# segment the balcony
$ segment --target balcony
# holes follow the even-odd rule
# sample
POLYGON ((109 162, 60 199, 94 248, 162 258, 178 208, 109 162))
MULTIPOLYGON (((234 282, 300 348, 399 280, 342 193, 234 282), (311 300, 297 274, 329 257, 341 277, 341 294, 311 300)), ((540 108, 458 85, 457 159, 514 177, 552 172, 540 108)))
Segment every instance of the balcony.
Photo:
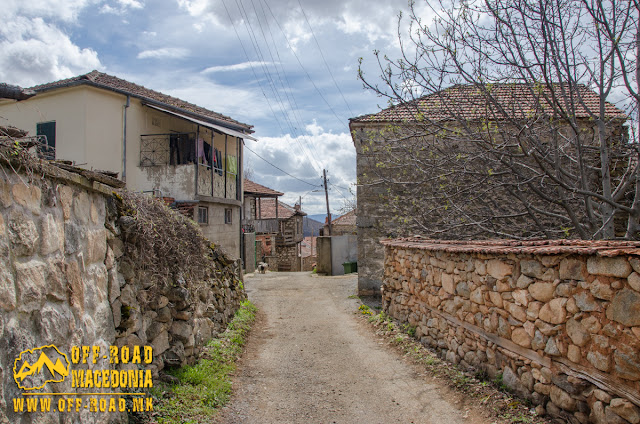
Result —
POLYGON ((221 151, 213 148, 207 143, 201 143, 200 147, 196 144, 196 133, 170 133, 166 134, 150 134, 141 136, 140 153, 140 167, 194 167, 194 183, 196 195, 228 199, 239 200, 238 191, 238 173, 239 167, 236 156, 226 155, 221 151))

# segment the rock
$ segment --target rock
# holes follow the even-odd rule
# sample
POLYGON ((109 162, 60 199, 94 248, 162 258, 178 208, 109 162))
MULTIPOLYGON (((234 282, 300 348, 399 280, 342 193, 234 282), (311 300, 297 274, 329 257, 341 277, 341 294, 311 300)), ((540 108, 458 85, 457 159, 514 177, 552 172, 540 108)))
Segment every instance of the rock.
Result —
POLYGON ((531 295, 534 299, 545 303, 549 301, 554 298, 555 286, 550 283, 546 283, 538 282, 529 286, 528 290, 531 295))
POLYGON ((502 379, 503 384, 516 393, 525 398, 529 394, 526 388, 520 381, 517 376, 510 367, 506 366, 503 370, 502 379))
POLYGON ((518 327, 520 328, 515 328, 512 332, 511 338, 513 342, 523 347, 527 348, 531 347, 531 337, 527 334, 526 329, 518 327))
POLYGON ((636 272, 634 272, 628 276, 627 280, 632 289, 636 290, 634 291, 640 292, 640 275, 636 272))
POLYGON ((445 291, 446 292, 450 294, 455 294, 455 284, 452 275, 447 273, 442 273, 441 278, 442 286, 445 291))
POLYGON ((539 318, 544 321, 553 324, 559 324, 564 322, 566 318, 566 314, 565 305, 568 299, 564 298, 556 298, 545 304, 541 309, 539 314, 539 318))
POLYGON ((564 410, 568 411, 573 412, 577 410, 577 404, 575 399, 574 399, 567 393, 558 387, 552 384, 550 391, 550 397, 553 403, 564 410))
POLYGON ((640 293, 630 290, 625 288, 617 293, 613 298, 606 312, 607 318, 611 320, 616 321, 626 326, 632 327, 640 325, 640 293))
POLYGON ((516 290, 512 293, 515 301, 517 305, 527 306, 529 302, 527 295, 527 291, 525 290, 516 290))
POLYGON ((164 363, 170 366, 180 366, 184 364, 186 360, 185 355, 185 350, 184 345, 180 342, 178 342, 163 354, 164 363))
POLYGON ((30 211, 35 214, 40 214, 41 198, 41 189, 35 184, 24 184, 22 181, 12 186, 12 192, 14 200, 19 204, 30 211))
POLYGON ((0 309, 4 311, 11 311, 15 309, 16 305, 16 289, 14 277, 8 269, 6 264, 3 260, 0 263, 0 309))
POLYGON ((636 381, 640 381, 640 359, 637 351, 630 347, 625 345, 619 345, 614 353, 615 366, 615 370, 618 375, 625 380, 636 381))
POLYGON ((120 291, 120 300, 123 305, 131 306, 135 306, 137 305, 137 301, 135 295, 132 285, 128 284, 127 283, 120 291))
POLYGON ((587 271, 591 274, 625 278, 630 274, 632 270, 631 266, 625 257, 608 257, 592 256, 587 259, 587 271))
POLYGON ((86 258, 89 263, 100 262, 104 262, 105 260, 107 244, 106 243, 106 229, 100 229, 98 230, 92 230, 87 232, 87 254, 86 258))
POLYGON ((470 291, 467 283, 465 282, 461 282, 457 284, 456 289, 456 293, 461 296, 465 298, 469 298, 470 296, 470 291))
POLYGON ((573 296, 577 306, 581 311, 586 312, 600 311, 600 305, 589 292, 581 292, 573 296))
POLYGON ((597 278, 591 283, 590 290, 595 298, 606 300, 610 300, 613 295, 613 291, 610 285, 602 282, 597 278))
POLYGON ((561 353, 557 346, 554 338, 550 337, 547 342, 545 348, 544 352, 552 356, 559 356, 562 354, 561 353))
POLYGON ((513 271, 513 266, 501 260, 497 259, 492 259, 487 262, 487 273, 497 280, 501 280, 508 275, 512 275, 513 271))
POLYGON ((605 406, 601 401, 597 401, 593 404, 591 412, 589 417, 591 421, 597 424, 607 424, 607 419, 605 413, 605 406))
POLYGON ((37 317, 35 321, 40 336, 45 344, 52 344, 61 345, 68 341, 69 335, 75 325, 75 321, 70 311, 66 305, 57 305, 48 303, 34 315, 37 317))
POLYGON ((602 371, 607 372, 610 370, 611 366, 610 356, 597 351, 589 351, 587 354, 587 360, 596 368, 602 371))
POLYGON ((9 220, 9 239, 11 246, 11 251, 14 256, 27 256, 32 255, 35 251, 39 240, 39 236, 37 228, 34 222, 23 213, 15 211, 11 213, 9 220))
POLYGON ((192 334, 193 330, 192 326, 187 322, 178 320, 173 322, 170 328, 169 332, 180 340, 184 342, 188 341, 192 334))
POLYGON ((479 287, 471 292, 470 295, 470 300, 475 303, 480 305, 484 305, 484 301, 483 292, 481 287, 479 287))
POLYGON ((16 271, 16 280, 15 280, 19 302, 18 309, 23 312, 31 312, 41 308, 46 291, 46 285, 45 274, 47 267, 45 263, 35 259, 25 263, 14 262, 14 267, 16 271))
POLYGON ((508 321, 504 319, 500 316, 498 319, 498 325, 497 332, 499 336, 509 339, 511 334, 511 327, 508 322, 508 321))
POLYGON ((177 286, 171 288, 166 295, 170 301, 175 302, 188 302, 190 299, 190 294, 188 290, 183 287, 177 286))
POLYGON ((578 259, 566 258, 560 262, 559 273, 559 278, 563 280, 584 280, 584 262, 578 259))
POLYGON ((544 272, 544 268, 540 262, 533 260, 522 260, 520 263, 521 273, 529 277, 540 279, 544 272))
POLYGON ((489 291, 489 299, 493 304, 499 308, 502 308, 503 304, 503 299, 499 292, 489 291))
POLYGON ((527 288, 530 284, 534 282, 534 280, 523 274, 522 273, 516 282, 516 286, 521 289, 527 288))
POLYGON ((549 396, 550 392, 551 385, 542 383, 535 383, 534 386, 534 391, 541 394, 545 396, 549 396))
POLYGON ((83 242, 86 237, 86 229, 77 225, 70 221, 64 223, 64 249, 66 254, 73 254, 77 252, 82 248, 83 242))
POLYGON ((169 307, 166 306, 157 310, 158 315, 155 319, 159 322, 167 322, 171 321, 172 317, 171 311, 169 307))
POLYGON ((90 213, 90 208, 91 202, 88 193, 84 191, 80 191, 75 197, 73 203, 73 209, 74 215, 80 223, 85 224, 89 223, 90 213))
POLYGON ((583 346, 590 340, 590 336, 581 323, 570 317, 566 324, 566 330, 568 335, 576 346, 583 346))
POLYGON ((169 347, 169 342, 168 333, 166 330, 161 332, 158 336, 152 340, 151 344, 153 348, 153 355, 158 356, 165 352, 169 347))
POLYGON ((525 310, 520 306, 518 306, 510 302, 505 302, 504 305, 504 309, 513 317, 517 320, 521 322, 523 322, 527 320, 527 318, 525 310))
POLYGON ((581 359, 582 359, 581 352, 580 348, 578 346, 571 344, 570 346, 569 344, 567 355, 568 359, 575 363, 580 363, 581 359))
POLYGON ((610 403, 611 399, 611 397, 608 393, 604 391, 599 389, 595 389, 593 393, 596 399, 600 400, 606 404, 610 403))
POLYGON ((40 250, 41 254, 45 256, 51 253, 64 249, 63 239, 64 233, 63 226, 58 224, 52 214, 47 214, 42 218, 41 225, 41 237, 40 250))
POLYGON ((556 286, 555 291, 555 296, 560 297, 568 297, 572 295, 575 291, 575 286, 571 284, 567 283, 561 283, 556 286))
POLYGON ((612 410, 608 405, 605 409, 605 416, 608 423, 609 424, 628 424, 628 421, 627 421, 618 415, 614 412, 612 410))
POLYGON ((523 372, 520 378, 521 383, 526 387, 529 392, 533 391, 533 389, 535 382, 531 372, 523 372))
POLYGON ((531 348, 535 350, 544 349, 546 345, 546 340, 545 342, 544 336, 540 331, 536 330, 533 338, 531 341, 531 348))
POLYGON ((611 402, 608 408, 614 413, 630 422, 632 424, 636 424, 640 423, 640 409, 630 402, 625 399, 620 398, 616 398, 611 400, 611 402))

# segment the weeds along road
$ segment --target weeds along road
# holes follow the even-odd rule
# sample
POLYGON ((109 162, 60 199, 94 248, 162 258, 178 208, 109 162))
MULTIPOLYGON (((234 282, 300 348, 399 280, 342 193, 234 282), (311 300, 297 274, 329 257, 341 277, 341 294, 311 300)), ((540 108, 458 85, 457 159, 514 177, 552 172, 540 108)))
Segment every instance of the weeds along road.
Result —
POLYGON ((270 272, 247 277, 245 284, 250 299, 259 309, 258 318, 251 333, 245 354, 234 378, 234 393, 231 403, 223 409, 216 422, 228 424, 237 423, 429 423, 437 424, 480 423, 486 422, 447 390, 421 375, 419 369, 403 361, 400 355, 379 340, 366 322, 354 315, 360 302, 348 296, 356 294, 357 275, 334 277, 313 276, 309 273, 284 273, 270 272))

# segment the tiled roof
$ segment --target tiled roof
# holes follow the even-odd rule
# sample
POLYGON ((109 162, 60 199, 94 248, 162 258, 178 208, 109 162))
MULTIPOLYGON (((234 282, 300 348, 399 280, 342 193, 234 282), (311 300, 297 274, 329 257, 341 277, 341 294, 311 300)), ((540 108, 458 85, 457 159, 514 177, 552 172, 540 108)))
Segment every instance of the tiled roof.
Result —
MULTIPOLYGON (((258 219, 276 219, 275 206, 275 199, 268 198, 264 198, 260 200, 260 210, 261 212, 258 219)), ((278 219, 287 219, 295 215, 305 215, 307 214, 301 211, 296 211, 295 208, 288 205, 282 202, 278 201, 278 219)))
POLYGON ((146 99, 161 103, 168 106, 178 108, 196 115, 200 117, 213 119, 231 124, 249 130, 252 126, 235 120, 229 117, 182 100, 113 76, 95 70, 89 73, 66 79, 35 86, 29 89, 40 92, 72 85, 88 84, 97 87, 119 91, 142 99, 146 99))
POLYGON ((260 195, 257 197, 271 197, 280 196, 284 195, 284 193, 276 191, 245 178, 244 181, 244 187, 243 189, 244 193, 251 194, 260 195))
MULTIPOLYGON (((497 117, 501 119, 504 115, 499 108, 504 109, 504 113, 517 118, 537 116, 544 110, 539 107, 543 100, 535 94, 536 87, 526 84, 517 84, 494 84, 489 87, 492 98, 496 100, 495 104, 487 103, 487 98, 476 85, 456 85, 405 104, 391 107, 374 114, 365 115, 351 119, 350 122, 410 122, 422 119, 426 122, 433 121, 445 121, 455 119, 464 119, 468 120, 497 117)), ((588 109, 597 113, 599 109, 599 97, 594 91, 583 85, 578 85, 576 101, 577 118, 589 118, 588 109), (585 104, 579 104, 578 98, 585 104)), ((608 101, 605 106, 606 117, 626 119, 627 115, 608 101)), ((542 94, 548 98, 552 97, 552 90, 547 87, 542 94)), ((556 90, 555 96, 561 96, 560 90, 556 90)))
POLYGON ((356 224, 356 213, 355 209, 337 218, 332 221, 332 225, 355 226, 356 224))
POLYGON ((526 254, 545 255, 564 254, 595 255, 607 257, 622 255, 629 255, 640 256, 640 242, 609 240, 534 240, 530 241, 508 240, 493 240, 475 241, 453 240, 436 240, 417 237, 409 238, 389 239, 380 241, 382 245, 433 251, 443 251, 453 253, 476 253, 487 254, 491 253, 510 254, 526 254))

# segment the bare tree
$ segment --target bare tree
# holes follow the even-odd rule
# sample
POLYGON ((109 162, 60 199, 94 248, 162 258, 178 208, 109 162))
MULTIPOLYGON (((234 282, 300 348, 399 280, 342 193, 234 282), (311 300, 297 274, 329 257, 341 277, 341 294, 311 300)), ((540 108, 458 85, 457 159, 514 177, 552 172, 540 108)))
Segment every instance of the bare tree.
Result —
POLYGON ((428 2, 434 20, 422 21, 414 2, 409 3, 409 35, 403 36, 403 15, 399 17, 398 34, 402 55, 395 60, 375 52, 380 68, 381 85, 359 71, 365 87, 388 99, 391 107, 377 114, 352 120, 352 128, 361 130, 362 154, 369 155, 375 172, 360 183, 387 186, 386 198, 404 232, 417 230, 439 237, 561 237, 637 239, 640 214, 640 185, 638 181, 638 133, 629 123, 638 121, 638 52, 640 36, 637 4, 629 1, 565 0, 497 0, 475 1, 428 2))

